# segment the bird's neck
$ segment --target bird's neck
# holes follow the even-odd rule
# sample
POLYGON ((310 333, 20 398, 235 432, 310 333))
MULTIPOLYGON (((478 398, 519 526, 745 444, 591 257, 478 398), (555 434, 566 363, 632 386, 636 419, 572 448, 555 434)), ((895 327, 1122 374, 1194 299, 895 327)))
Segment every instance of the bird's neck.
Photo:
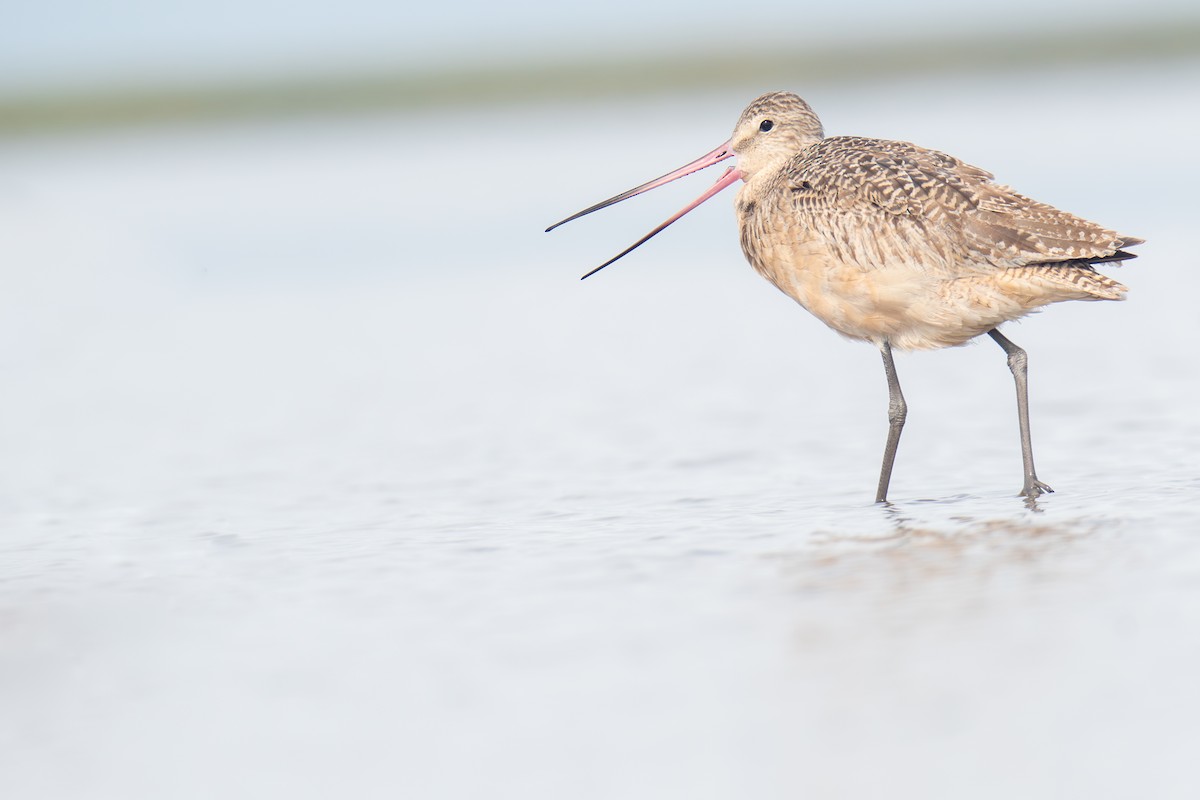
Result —
POLYGON ((775 178, 787 165, 793 156, 782 155, 766 161, 752 164, 752 169, 748 172, 740 162, 738 166, 743 174, 743 185, 740 189, 738 196, 742 199, 754 199, 764 193, 775 178))

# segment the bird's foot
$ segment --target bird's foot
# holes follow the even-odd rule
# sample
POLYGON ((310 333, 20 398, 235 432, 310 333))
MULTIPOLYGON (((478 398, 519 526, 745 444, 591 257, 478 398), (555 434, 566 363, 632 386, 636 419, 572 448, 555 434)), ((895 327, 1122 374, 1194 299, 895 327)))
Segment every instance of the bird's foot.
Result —
POLYGON ((1026 481, 1020 495, 1032 500, 1044 493, 1053 493, 1054 490, 1048 485, 1040 481, 1035 477, 1030 476, 1026 481))

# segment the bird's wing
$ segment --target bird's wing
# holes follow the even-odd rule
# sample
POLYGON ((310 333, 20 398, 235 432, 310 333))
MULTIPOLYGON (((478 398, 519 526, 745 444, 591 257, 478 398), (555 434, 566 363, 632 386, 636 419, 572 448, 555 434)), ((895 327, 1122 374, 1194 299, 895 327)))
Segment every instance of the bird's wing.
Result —
POLYGON ((1100 263, 1135 257, 1121 249, 1141 242, 1024 196, 993 182, 993 175, 949 155, 902 142, 851 137, 829 137, 793 159, 783 173, 796 212, 817 225, 843 217, 842 224, 834 223, 830 233, 836 236, 849 219, 861 226, 869 220, 882 245, 910 263, 948 262, 1009 267, 1069 262, 1100 263))

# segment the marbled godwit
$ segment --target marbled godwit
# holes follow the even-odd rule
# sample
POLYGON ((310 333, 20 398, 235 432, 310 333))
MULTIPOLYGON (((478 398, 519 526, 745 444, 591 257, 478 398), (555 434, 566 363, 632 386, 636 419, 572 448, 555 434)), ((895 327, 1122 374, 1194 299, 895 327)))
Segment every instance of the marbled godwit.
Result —
POLYGON ((1015 381, 1024 472, 1022 494, 1031 499, 1053 490, 1036 478, 1029 427, 1026 352, 1002 335, 996 327, 1052 303, 1068 300, 1122 300, 1127 288, 1096 271, 1094 266, 1136 257, 1123 249, 1141 242, 1031 199, 993 182, 993 175, 948 155, 908 143, 848 136, 825 137, 818 117, 804 100, 791 93, 777 92, 760 96, 743 111, 728 142, 682 168, 574 214, 548 230, 736 155, 738 161, 708 191, 629 248, 587 274, 585 278, 621 258, 703 202, 740 179, 736 205, 742 249, 753 268, 843 337, 872 342, 881 350, 889 392, 889 427, 875 502, 885 501, 907 408, 895 370, 892 349, 930 349, 959 345, 985 332, 1003 348, 1015 381))

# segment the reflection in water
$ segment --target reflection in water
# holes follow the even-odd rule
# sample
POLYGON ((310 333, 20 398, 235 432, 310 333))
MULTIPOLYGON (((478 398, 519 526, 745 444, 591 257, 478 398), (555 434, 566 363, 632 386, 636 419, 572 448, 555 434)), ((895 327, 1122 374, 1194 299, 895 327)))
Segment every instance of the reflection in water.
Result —
POLYGON ((980 515, 977 503, 963 499, 933 504, 885 505, 876 508, 887 525, 873 533, 827 529, 814 532, 807 547, 785 554, 774 553, 771 557, 782 566, 788 582, 809 597, 824 597, 843 611, 850 605, 869 615, 868 606, 886 607, 886 616, 893 621, 909 616, 917 624, 961 615, 968 606, 976 612, 988 604, 1002 614, 1004 598, 1016 587, 1047 586, 1058 580, 1068 581, 1097 555, 1083 546, 1102 530, 1112 533, 1116 525, 1084 516, 1048 521, 1035 511, 1013 516, 980 515), (1088 556, 1074 560, 1081 548, 1088 556))

